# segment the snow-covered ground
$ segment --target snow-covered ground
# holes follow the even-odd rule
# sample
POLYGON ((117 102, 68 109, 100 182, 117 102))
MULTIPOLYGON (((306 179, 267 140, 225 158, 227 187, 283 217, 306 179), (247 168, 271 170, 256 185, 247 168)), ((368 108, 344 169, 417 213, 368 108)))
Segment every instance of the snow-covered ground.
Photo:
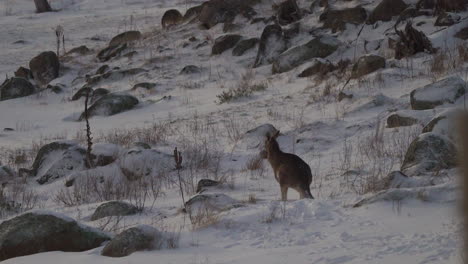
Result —
MULTIPOLYGON (((179 248, 135 253, 127 257, 111 258, 100 256, 101 248, 79 253, 50 252, 10 259, 3 263, 129 263, 328 263, 460 263, 460 221, 457 210, 457 170, 453 169, 432 177, 433 187, 401 188, 411 194, 400 199, 379 201, 354 208, 355 203, 375 193, 367 192, 366 179, 373 176, 383 177, 392 170, 399 170, 409 143, 421 132, 421 124, 406 127, 386 128, 386 117, 395 110, 410 110, 410 91, 449 76, 458 76, 466 80, 466 68, 464 64, 438 75, 430 71, 433 55, 421 53, 409 59, 395 60, 383 37, 392 29, 394 22, 380 23, 379 27, 365 26, 357 41, 356 36, 361 27, 349 25, 346 31, 335 35, 344 44, 327 59, 333 62, 348 58, 354 63, 362 54, 371 53, 387 58, 387 67, 348 84, 345 90, 354 97, 338 102, 336 96, 347 80, 343 75, 331 74, 321 81, 295 77, 310 64, 304 64, 286 73, 271 75, 271 64, 250 70, 256 55, 256 48, 239 57, 231 56, 230 50, 220 55, 211 55, 213 40, 224 33, 222 24, 204 31, 195 24, 183 24, 165 31, 160 26, 161 15, 171 7, 182 11, 203 1, 115 0, 50 0, 51 5, 60 12, 36 14, 31 0, 3 0, 0 5, 0 80, 12 75, 19 66, 27 67, 30 59, 43 51, 56 49, 54 29, 60 24, 64 29, 67 50, 84 44, 94 51, 88 56, 74 56, 65 62, 60 77, 51 83, 65 85, 64 92, 57 94, 47 91, 26 97, 0 102, 0 151, 31 150, 34 145, 65 139, 77 140, 83 144, 85 124, 76 120, 84 108, 84 100, 68 101, 85 84, 84 77, 104 64, 123 69, 144 68, 147 72, 119 79, 103 81, 97 86, 115 92, 128 92, 141 100, 137 108, 112 116, 91 118, 90 123, 96 142, 105 143, 115 134, 154 126, 167 128, 163 139, 150 147, 170 155, 175 146, 185 155, 206 151, 212 164, 194 172, 183 170, 182 176, 194 181, 204 178, 223 178, 226 182, 219 191, 239 200, 243 206, 216 214, 208 226, 192 227, 186 214, 181 213, 182 202, 177 184, 164 185, 164 194, 152 205, 148 200, 143 213, 119 219, 115 232, 139 224, 147 224, 180 235, 179 248), (263 160, 260 169, 248 170, 245 165, 261 151, 255 145, 264 139, 243 137, 245 132, 265 123, 271 123, 283 133, 278 140, 283 151, 295 153, 309 164, 313 173, 312 192, 315 200, 298 200, 299 196, 293 189, 289 191, 288 202, 280 202, 280 188, 267 161, 263 160), (102 64, 97 61, 96 53, 105 47, 112 37, 127 30, 140 30, 146 37, 130 49, 138 52, 132 57, 121 57, 102 64), (228 103, 218 104, 217 95, 230 88, 245 84, 242 79, 251 83, 265 85, 267 89, 228 103), (136 83, 153 82, 157 84, 156 91, 130 90, 136 83), (183 67, 192 64, 201 68, 201 73, 186 75, 178 74, 183 67), (366 51, 368 47, 381 47, 374 50, 366 51)), ((55 199, 67 179, 40 186, 33 178, 26 184, 41 197, 37 206, 64 214, 92 226, 103 227, 106 221, 90 221, 89 217, 100 203, 94 202, 66 207, 55 199)), ((452 37, 454 33, 468 25, 468 19, 443 31, 433 26, 436 17, 421 16, 414 19, 413 23, 426 22, 417 28, 424 31, 435 46, 446 52, 455 52, 463 42, 452 37)), ((305 43, 312 37, 308 34, 319 26, 318 15, 309 15, 302 19, 300 33, 292 39, 293 46, 305 43)), ((235 23, 243 25, 236 33, 249 37, 259 37, 265 26, 262 22, 253 24, 238 16, 235 23)), ((432 117, 454 105, 447 105, 421 114, 423 123, 432 117)), ((263 3, 255 7, 264 16, 273 14, 270 3, 263 3)), ((378 1, 354 1, 345 4, 352 7, 362 3, 370 11, 378 1)), ((102 174, 114 176, 115 163, 100 169, 102 174)), ((304 8, 309 8, 310 1, 297 1, 304 8)), ((464 97, 455 103, 461 107, 464 97)), ((4 153, 2 163, 10 159, 4 153)), ((167 173, 175 180, 175 171, 167 173)))

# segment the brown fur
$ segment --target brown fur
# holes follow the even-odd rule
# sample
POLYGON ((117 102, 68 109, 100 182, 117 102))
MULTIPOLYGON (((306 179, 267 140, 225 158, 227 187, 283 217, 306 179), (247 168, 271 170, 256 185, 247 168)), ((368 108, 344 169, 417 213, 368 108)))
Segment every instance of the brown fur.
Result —
POLYGON ((161 24, 164 29, 168 28, 170 26, 179 24, 183 21, 183 17, 179 11, 175 9, 171 9, 167 11, 166 11, 163 16, 161 20, 161 24))
POLYGON ((279 130, 273 137, 267 137, 265 144, 267 158, 272 167, 276 179, 280 185, 281 191, 281 196, 283 201, 287 201, 287 193, 289 187, 299 192, 301 199, 306 198, 314 199, 310 191, 310 185, 312 181, 312 174, 309 165, 296 155, 282 152, 276 140, 279 134, 279 130))

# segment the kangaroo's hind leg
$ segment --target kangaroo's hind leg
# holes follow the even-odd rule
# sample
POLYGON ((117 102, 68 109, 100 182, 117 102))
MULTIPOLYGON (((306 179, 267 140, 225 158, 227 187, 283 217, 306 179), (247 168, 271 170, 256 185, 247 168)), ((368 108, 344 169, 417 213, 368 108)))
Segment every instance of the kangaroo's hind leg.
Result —
POLYGON ((288 187, 284 185, 279 186, 281 187, 281 195, 282 201, 287 201, 287 195, 288 187))

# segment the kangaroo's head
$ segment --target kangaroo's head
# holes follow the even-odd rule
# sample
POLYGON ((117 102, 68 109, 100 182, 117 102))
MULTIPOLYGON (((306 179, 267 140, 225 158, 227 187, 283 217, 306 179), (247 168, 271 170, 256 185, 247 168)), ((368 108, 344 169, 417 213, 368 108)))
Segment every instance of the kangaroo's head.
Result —
POLYGON ((280 131, 277 131, 274 135, 270 136, 268 134, 265 141, 265 145, 266 157, 267 159, 271 158, 274 154, 279 152, 280 150, 278 142, 277 143, 276 139, 279 135, 280 131))

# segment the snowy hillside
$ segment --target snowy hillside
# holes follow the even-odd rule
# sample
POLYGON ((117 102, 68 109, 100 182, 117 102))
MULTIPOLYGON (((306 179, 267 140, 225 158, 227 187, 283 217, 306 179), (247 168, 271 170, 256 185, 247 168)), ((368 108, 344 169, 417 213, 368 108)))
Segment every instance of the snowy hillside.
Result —
POLYGON ((31 0, 0 1, 0 253, 2 263, 194 263, 461 263, 461 221, 457 207, 460 196, 457 155, 459 151, 458 116, 465 108, 468 72, 468 15, 463 0, 327 0, 209 0, 48 0, 54 12, 37 13, 31 0), (289 188, 287 201, 282 201, 280 187, 270 163, 272 155, 264 143, 279 130, 277 141, 282 151, 296 154, 310 166, 312 175, 311 192, 315 199, 301 199, 296 189, 289 188), (85 115, 89 116, 92 145, 89 153, 85 115), (63 28, 58 57, 56 31, 63 28), (175 147, 183 158, 178 168, 174 155, 175 147))

